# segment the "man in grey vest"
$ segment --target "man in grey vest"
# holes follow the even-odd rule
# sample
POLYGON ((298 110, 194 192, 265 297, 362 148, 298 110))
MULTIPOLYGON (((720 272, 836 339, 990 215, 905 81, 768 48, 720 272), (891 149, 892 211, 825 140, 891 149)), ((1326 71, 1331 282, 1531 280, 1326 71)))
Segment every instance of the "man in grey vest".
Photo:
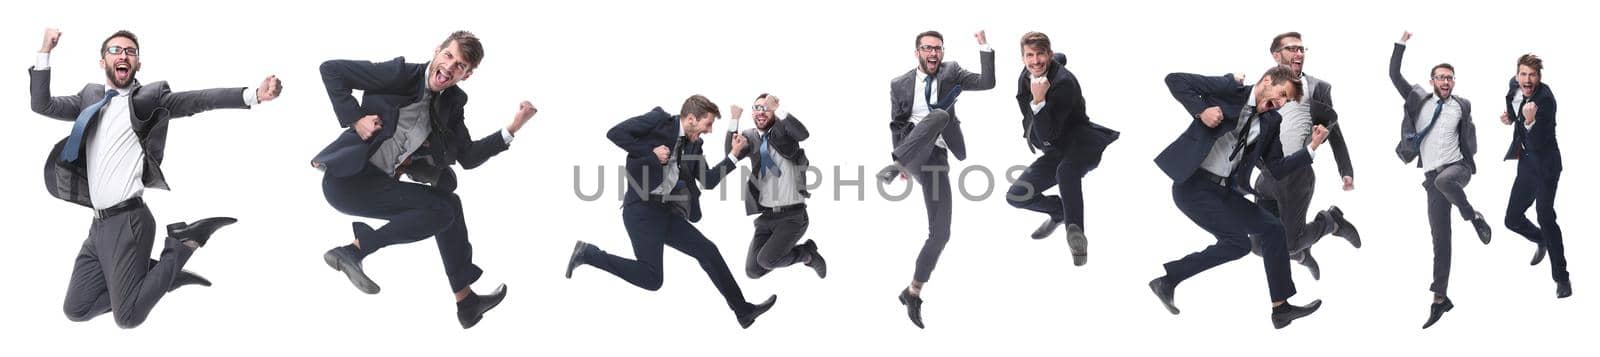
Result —
MULTIPOLYGON (((759 95, 753 105, 752 117, 756 127, 739 132, 736 125, 731 125, 727 135, 725 151, 737 159, 749 158, 754 171, 747 180, 744 198, 747 215, 759 215, 754 222, 755 232, 748 251, 745 271, 749 278, 758 279, 775 269, 802 263, 813 269, 820 278, 826 278, 826 262, 819 252, 814 239, 798 244, 810 224, 805 199, 811 195, 806 189, 806 176, 810 163, 799 143, 810 136, 803 123, 792 115, 779 109, 779 97, 765 93, 759 95), (744 148, 737 153, 732 150, 736 146, 744 148)), ((742 113, 742 107, 731 106, 731 117, 736 124, 742 113)))

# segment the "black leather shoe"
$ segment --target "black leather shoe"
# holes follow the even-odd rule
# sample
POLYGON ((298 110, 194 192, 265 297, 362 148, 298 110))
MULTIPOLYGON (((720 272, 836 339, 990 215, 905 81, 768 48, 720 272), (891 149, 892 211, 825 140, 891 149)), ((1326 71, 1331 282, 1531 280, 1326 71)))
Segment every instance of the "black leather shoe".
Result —
POLYGON ((1557 298, 1566 298, 1572 295, 1572 290, 1571 286, 1570 281, 1564 281, 1560 282, 1557 282, 1557 298))
POLYGON ((1328 211, 1329 215, 1336 227, 1332 234, 1345 239, 1354 247, 1359 248, 1363 245, 1358 231, 1355 226, 1344 217, 1344 214, 1340 208, 1336 206, 1331 206, 1328 211))
POLYGON ((1040 225, 1031 235, 1031 238, 1037 240, 1047 238, 1059 227, 1063 224, 1063 221, 1052 218, 1047 218, 1047 220, 1040 225))
POLYGON ((463 329, 471 328, 477 324, 483 317, 486 312, 496 307, 505 298, 507 288, 505 284, 500 284, 492 293, 485 295, 472 294, 465 299, 457 303, 457 311, 458 319, 463 329))
POLYGON ((772 295, 762 303, 754 305, 750 310, 737 316, 738 321, 741 327, 747 329, 753 324, 758 317, 772 308, 776 301, 776 295, 772 295))
POLYGON ((1443 313, 1452 310, 1454 306, 1451 300, 1447 297, 1445 297, 1442 302, 1433 303, 1430 307, 1430 314, 1426 322, 1421 328, 1426 329, 1433 325, 1442 317, 1443 313))
POLYGON ((1270 317, 1276 330, 1286 327, 1294 320, 1308 316, 1320 308, 1321 301, 1320 299, 1303 306, 1296 306, 1286 303, 1282 304, 1288 308, 1281 310, 1276 308, 1270 317))
POLYGON ((1546 255, 1546 247, 1542 244, 1537 244, 1535 253, 1529 265, 1537 265, 1543 261, 1546 255))
POLYGON ((901 175, 901 170, 898 165, 894 165, 885 168, 877 174, 875 175, 879 182, 885 184, 892 183, 895 179, 901 175))
POLYGON ((213 286, 211 282, 205 278, 195 273, 185 270, 180 270, 172 282, 168 290, 168 293, 174 291, 180 287, 188 285, 197 285, 207 287, 213 286))
POLYGON ((1320 280, 1320 268, 1319 264, 1311 254, 1310 249, 1305 249, 1299 253, 1300 257, 1297 261, 1308 269, 1314 280, 1320 280))
POLYGON ((1084 266, 1087 262, 1087 239, 1081 227, 1076 224, 1068 224, 1066 228, 1067 234, 1067 240, 1072 257, 1074 266, 1084 266))
POLYGON ((228 217, 213 217, 199 220, 192 223, 188 223, 180 222, 167 225, 168 236, 180 241, 193 241, 200 246, 204 246, 215 231, 220 228, 237 222, 237 219, 228 217))
POLYGON ((804 264, 815 271, 819 278, 825 278, 827 274, 827 264, 825 259, 819 254, 819 249, 814 240, 809 240, 803 245, 801 245, 802 249, 808 254, 809 260, 804 264))
POLYGON ((353 246, 340 246, 329 250, 324 255, 325 263, 335 270, 343 272, 352 284, 362 292, 368 294, 378 294, 381 288, 365 274, 362 265, 362 260, 357 257, 359 252, 355 252, 353 246))
POLYGON ((1164 306, 1171 314, 1176 315, 1180 313, 1179 309, 1175 305, 1174 301, 1175 289, 1175 285, 1170 283, 1163 277, 1159 277, 1150 281, 1148 285, 1164 306))
POLYGON ((574 270, 585 263, 583 258, 586 252, 593 246, 583 241, 577 241, 569 259, 565 272, 565 276, 568 280, 571 278, 574 270))
POLYGON ((1481 241, 1486 245, 1490 243, 1492 231, 1490 226, 1483 216, 1481 212, 1475 212, 1475 216, 1471 221, 1481 241))
POLYGON ((898 298, 902 305, 906 306, 909 318, 914 325, 920 329, 925 329, 925 325, 922 321, 921 312, 921 306, 923 302, 919 295, 911 294, 909 287, 902 290, 898 298))

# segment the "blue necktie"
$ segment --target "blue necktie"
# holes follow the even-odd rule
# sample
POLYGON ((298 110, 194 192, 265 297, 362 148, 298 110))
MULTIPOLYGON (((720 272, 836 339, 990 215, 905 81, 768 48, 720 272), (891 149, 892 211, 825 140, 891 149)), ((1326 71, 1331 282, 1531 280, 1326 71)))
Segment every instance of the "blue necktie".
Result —
POLYGON ((88 124, 96 113, 108 102, 120 94, 115 90, 109 90, 101 101, 95 103, 85 108, 76 119, 73 129, 61 153, 60 159, 65 162, 71 163, 78 160, 82 145, 84 133, 88 124))
POLYGON ((1442 107, 1444 103, 1443 99, 1439 100, 1434 114, 1428 125, 1421 131, 1417 133, 1414 139, 1414 145, 1419 152, 1422 141, 1435 125, 1437 121, 1442 113, 1442 107))
POLYGON ((932 90, 932 86, 934 78, 933 74, 925 77, 925 88, 924 92, 925 96, 925 102, 928 107, 930 112, 935 109, 934 105, 936 104, 931 100, 932 90))
POLYGON ((769 169, 772 175, 779 176, 781 177, 781 171, 773 161, 769 153, 769 147, 767 144, 768 140, 766 135, 762 135, 762 139, 760 146, 759 153, 761 161, 761 169, 764 175, 769 169))

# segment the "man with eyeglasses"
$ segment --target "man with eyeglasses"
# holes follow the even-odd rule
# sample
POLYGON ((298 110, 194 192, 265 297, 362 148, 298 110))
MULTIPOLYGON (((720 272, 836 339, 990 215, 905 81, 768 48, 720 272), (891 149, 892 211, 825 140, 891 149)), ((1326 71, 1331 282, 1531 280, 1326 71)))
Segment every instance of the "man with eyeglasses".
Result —
POLYGON ((904 180, 913 177, 921 186, 927 215, 929 234, 918 256, 912 281, 897 297, 906 308, 909 318, 918 328, 924 328, 921 316, 921 292, 950 237, 954 198, 950 181, 948 155, 963 161, 966 155, 964 138, 953 107, 957 97, 963 90, 981 91, 993 88, 996 84, 992 49, 987 45, 985 31, 976 32, 975 37, 980 48, 981 73, 971 73, 954 62, 944 63, 944 38, 938 31, 928 31, 917 34, 914 51, 918 62, 916 68, 890 81, 891 119, 889 126, 893 146, 892 157, 894 163, 876 175, 881 184, 886 184, 898 177, 904 180))
POLYGON ((1191 117, 1186 130, 1159 154, 1155 161, 1159 168, 1174 181, 1171 190, 1175 204, 1190 220, 1215 237, 1218 243, 1163 265, 1166 274, 1150 281, 1148 285, 1169 312, 1176 315, 1180 312, 1174 303, 1175 288, 1184 281, 1205 271, 1250 254, 1251 236, 1255 236, 1260 245, 1272 305, 1270 317, 1274 327, 1280 329, 1320 308, 1321 299, 1302 306, 1295 306, 1286 301, 1296 293, 1289 265, 1284 229, 1278 218, 1246 199, 1245 195, 1258 194, 1252 187, 1250 177, 1257 165, 1263 168, 1264 175, 1281 176, 1310 166, 1316 149, 1325 141, 1329 130, 1319 125, 1313 126, 1310 140, 1303 149, 1283 150, 1279 143, 1282 118, 1277 112, 1284 104, 1302 97, 1303 85, 1297 73, 1289 67, 1280 65, 1266 71, 1255 85, 1246 85, 1242 74, 1207 76, 1185 73, 1171 73, 1165 79, 1171 93, 1191 117))
POLYGON ((364 273, 363 260, 385 247, 434 238, 456 306, 458 321, 463 329, 473 327, 506 297, 506 285, 500 284, 491 294, 479 295, 471 287, 484 273, 474 262, 461 197, 455 193, 457 178, 451 166, 459 163, 464 169, 475 169, 508 148, 518 132, 538 111, 529 101, 522 101, 507 126, 474 142, 463 120, 467 94, 457 85, 470 77, 483 61, 484 49, 478 37, 467 31, 455 31, 436 47, 431 62, 408 64, 402 56, 383 62, 356 60, 331 60, 321 63, 320 71, 339 126, 348 128, 312 160, 312 166, 324 171, 322 186, 326 201, 340 213, 388 221, 376 229, 363 222, 352 222, 352 243, 327 250, 322 258, 329 267, 340 272, 362 293, 377 294, 381 288, 364 273), (353 89, 363 91, 360 103, 352 94, 353 89), (402 176, 413 182, 400 181, 402 176))
POLYGON ((1428 318, 1422 328, 1430 327, 1455 306, 1447 294, 1451 260, 1451 225, 1449 218, 1451 206, 1457 208, 1462 219, 1471 221, 1481 242, 1487 245, 1492 237, 1490 227, 1481 213, 1474 210, 1464 191, 1476 169, 1474 157, 1477 151, 1476 130, 1471 120, 1471 102, 1452 93, 1455 83, 1455 68, 1447 63, 1436 64, 1430 71, 1432 94, 1421 86, 1411 84, 1403 78, 1401 70, 1402 59, 1412 32, 1405 32, 1395 44, 1389 67, 1390 80, 1404 100, 1404 118, 1401 123, 1402 137, 1395 150, 1400 159, 1407 164, 1416 159, 1418 167, 1424 170, 1423 186, 1427 197, 1427 216, 1431 230, 1434 248, 1433 281, 1430 289, 1434 294, 1428 318))
POLYGON ((144 84, 135 79, 141 64, 138 38, 131 32, 119 31, 106 38, 100 47, 100 65, 105 72, 106 84, 87 84, 75 95, 51 97, 50 54, 59 42, 61 31, 47 28, 36 64, 31 70, 31 109, 44 116, 75 123, 68 137, 57 143, 47 159, 45 173, 47 190, 55 197, 95 210, 88 236, 77 256, 64 303, 64 312, 70 321, 86 321, 109 311, 120 328, 137 328, 165 294, 183 285, 211 285, 206 279, 182 269, 193 253, 205 245, 214 231, 237 220, 225 217, 208 218, 191 223, 178 222, 167 226, 167 235, 159 260, 149 258, 155 239, 155 219, 141 197, 145 188, 169 189, 161 168, 170 120, 194 115, 214 109, 245 109, 275 99, 281 92, 281 82, 274 76, 268 76, 258 88, 221 88, 179 92, 172 92, 165 80, 144 84))
MULTIPOLYGON (((1308 222, 1306 218, 1315 189, 1315 170, 1309 167, 1286 174, 1280 179, 1268 174, 1259 176, 1254 186, 1261 194, 1256 196, 1256 203, 1278 216, 1285 229, 1287 244, 1291 259, 1306 266, 1314 279, 1320 279, 1320 266, 1311 253, 1311 247, 1329 233, 1344 238, 1357 249, 1362 245, 1359 234, 1340 208, 1335 205, 1317 213, 1315 218, 1308 222)), ((1331 84, 1303 72, 1303 68, 1307 50, 1299 32, 1287 32, 1274 37, 1269 49, 1275 62, 1292 70, 1300 77, 1306 90, 1298 100, 1286 104, 1278 110, 1283 119, 1280 136, 1282 149, 1287 152, 1303 149, 1308 141, 1314 124, 1329 128, 1328 144, 1332 147, 1345 192, 1354 189, 1353 169, 1337 114, 1332 108, 1331 84)), ((1261 255, 1259 242, 1253 243, 1254 253, 1261 255)))
POLYGON ((1029 32, 1021 38, 1022 61, 1025 67, 1019 77, 1016 97, 1022 116, 1023 136, 1031 152, 1043 151, 1042 155, 1027 167, 1009 188, 1006 197, 1012 207, 1048 214, 1048 219, 1031 234, 1033 239, 1047 239, 1059 226, 1066 225, 1067 239, 1074 266, 1081 266, 1087 263, 1087 240, 1085 231, 1082 178, 1099 165, 1104 149, 1119 137, 1120 133, 1090 121, 1080 85, 1075 75, 1065 67, 1066 55, 1053 52, 1049 36, 1039 32, 1029 32), (1059 195, 1044 195, 1042 191, 1059 186, 1059 195))
POLYGON ((1507 228, 1536 244, 1535 255, 1529 265, 1537 265, 1545 257, 1547 250, 1550 257, 1552 276, 1557 286, 1557 298, 1568 298, 1572 293, 1561 230, 1556 220, 1554 201, 1563 165, 1555 131, 1557 103, 1550 86, 1542 82, 1543 60, 1532 53, 1519 56, 1516 75, 1511 81, 1506 100, 1506 110, 1501 116, 1502 123, 1513 127, 1511 144, 1503 160, 1517 160, 1517 172, 1510 194, 1505 221, 1507 228), (1537 226, 1526 217, 1526 210, 1535 206, 1538 222, 1537 226))
POLYGON ((814 240, 798 244, 810 224, 805 201, 811 195, 806 189, 806 175, 811 163, 799 143, 809 138, 809 132, 801 121, 788 112, 779 110, 779 98, 765 92, 758 96, 752 107, 752 117, 756 127, 739 133, 737 126, 742 114, 742 107, 732 106, 730 110, 734 125, 730 125, 725 142, 725 149, 734 160, 749 158, 754 171, 746 183, 744 198, 747 215, 759 215, 754 222, 755 232, 748 250, 745 268, 748 278, 759 279, 775 269, 800 264, 812 268, 819 278, 826 278, 827 266, 814 240), (735 146, 744 148, 738 151, 733 150, 735 146))

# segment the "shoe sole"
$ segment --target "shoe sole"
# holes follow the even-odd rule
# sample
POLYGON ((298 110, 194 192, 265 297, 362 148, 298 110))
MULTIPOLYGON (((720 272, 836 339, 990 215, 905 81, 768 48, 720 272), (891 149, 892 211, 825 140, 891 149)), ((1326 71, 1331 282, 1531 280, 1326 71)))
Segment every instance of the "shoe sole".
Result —
POLYGON ((1087 237, 1082 233, 1081 228, 1075 229, 1077 225, 1069 225, 1067 235, 1067 239, 1072 255, 1073 264, 1076 266, 1084 266, 1087 262, 1087 237))
POLYGON ((589 244, 580 241, 575 244, 573 251, 569 257, 569 261, 565 271, 565 279, 571 279, 573 273, 578 266, 582 265, 578 260, 584 247, 589 244))
POLYGON ((1156 296, 1158 300, 1168 312, 1174 315, 1179 315, 1180 311, 1174 304, 1170 304, 1161 298, 1161 295, 1158 288, 1153 280, 1152 283, 1149 285, 1152 291, 1156 296))
POLYGON ((476 315, 474 319, 469 322, 462 322, 462 329, 470 329, 480 322, 485 314, 493 309, 503 302, 504 296, 508 291, 508 290, 504 284, 500 285, 495 291, 503 295, 501 298, 493 302, 483 309, 481 314, 476 315))
POLYGON ((363 283, 363 281, 370 282, 370 278, 365 277, 363 272, 353 269, 344 269, 342 264, 339 263, 335 254, 328 253, 324 255, 325 263, 333 269, 340 272, 344 273, 349 281, 360 291, 367 294, 378 294, 381 288, 374 283, 363 283))

